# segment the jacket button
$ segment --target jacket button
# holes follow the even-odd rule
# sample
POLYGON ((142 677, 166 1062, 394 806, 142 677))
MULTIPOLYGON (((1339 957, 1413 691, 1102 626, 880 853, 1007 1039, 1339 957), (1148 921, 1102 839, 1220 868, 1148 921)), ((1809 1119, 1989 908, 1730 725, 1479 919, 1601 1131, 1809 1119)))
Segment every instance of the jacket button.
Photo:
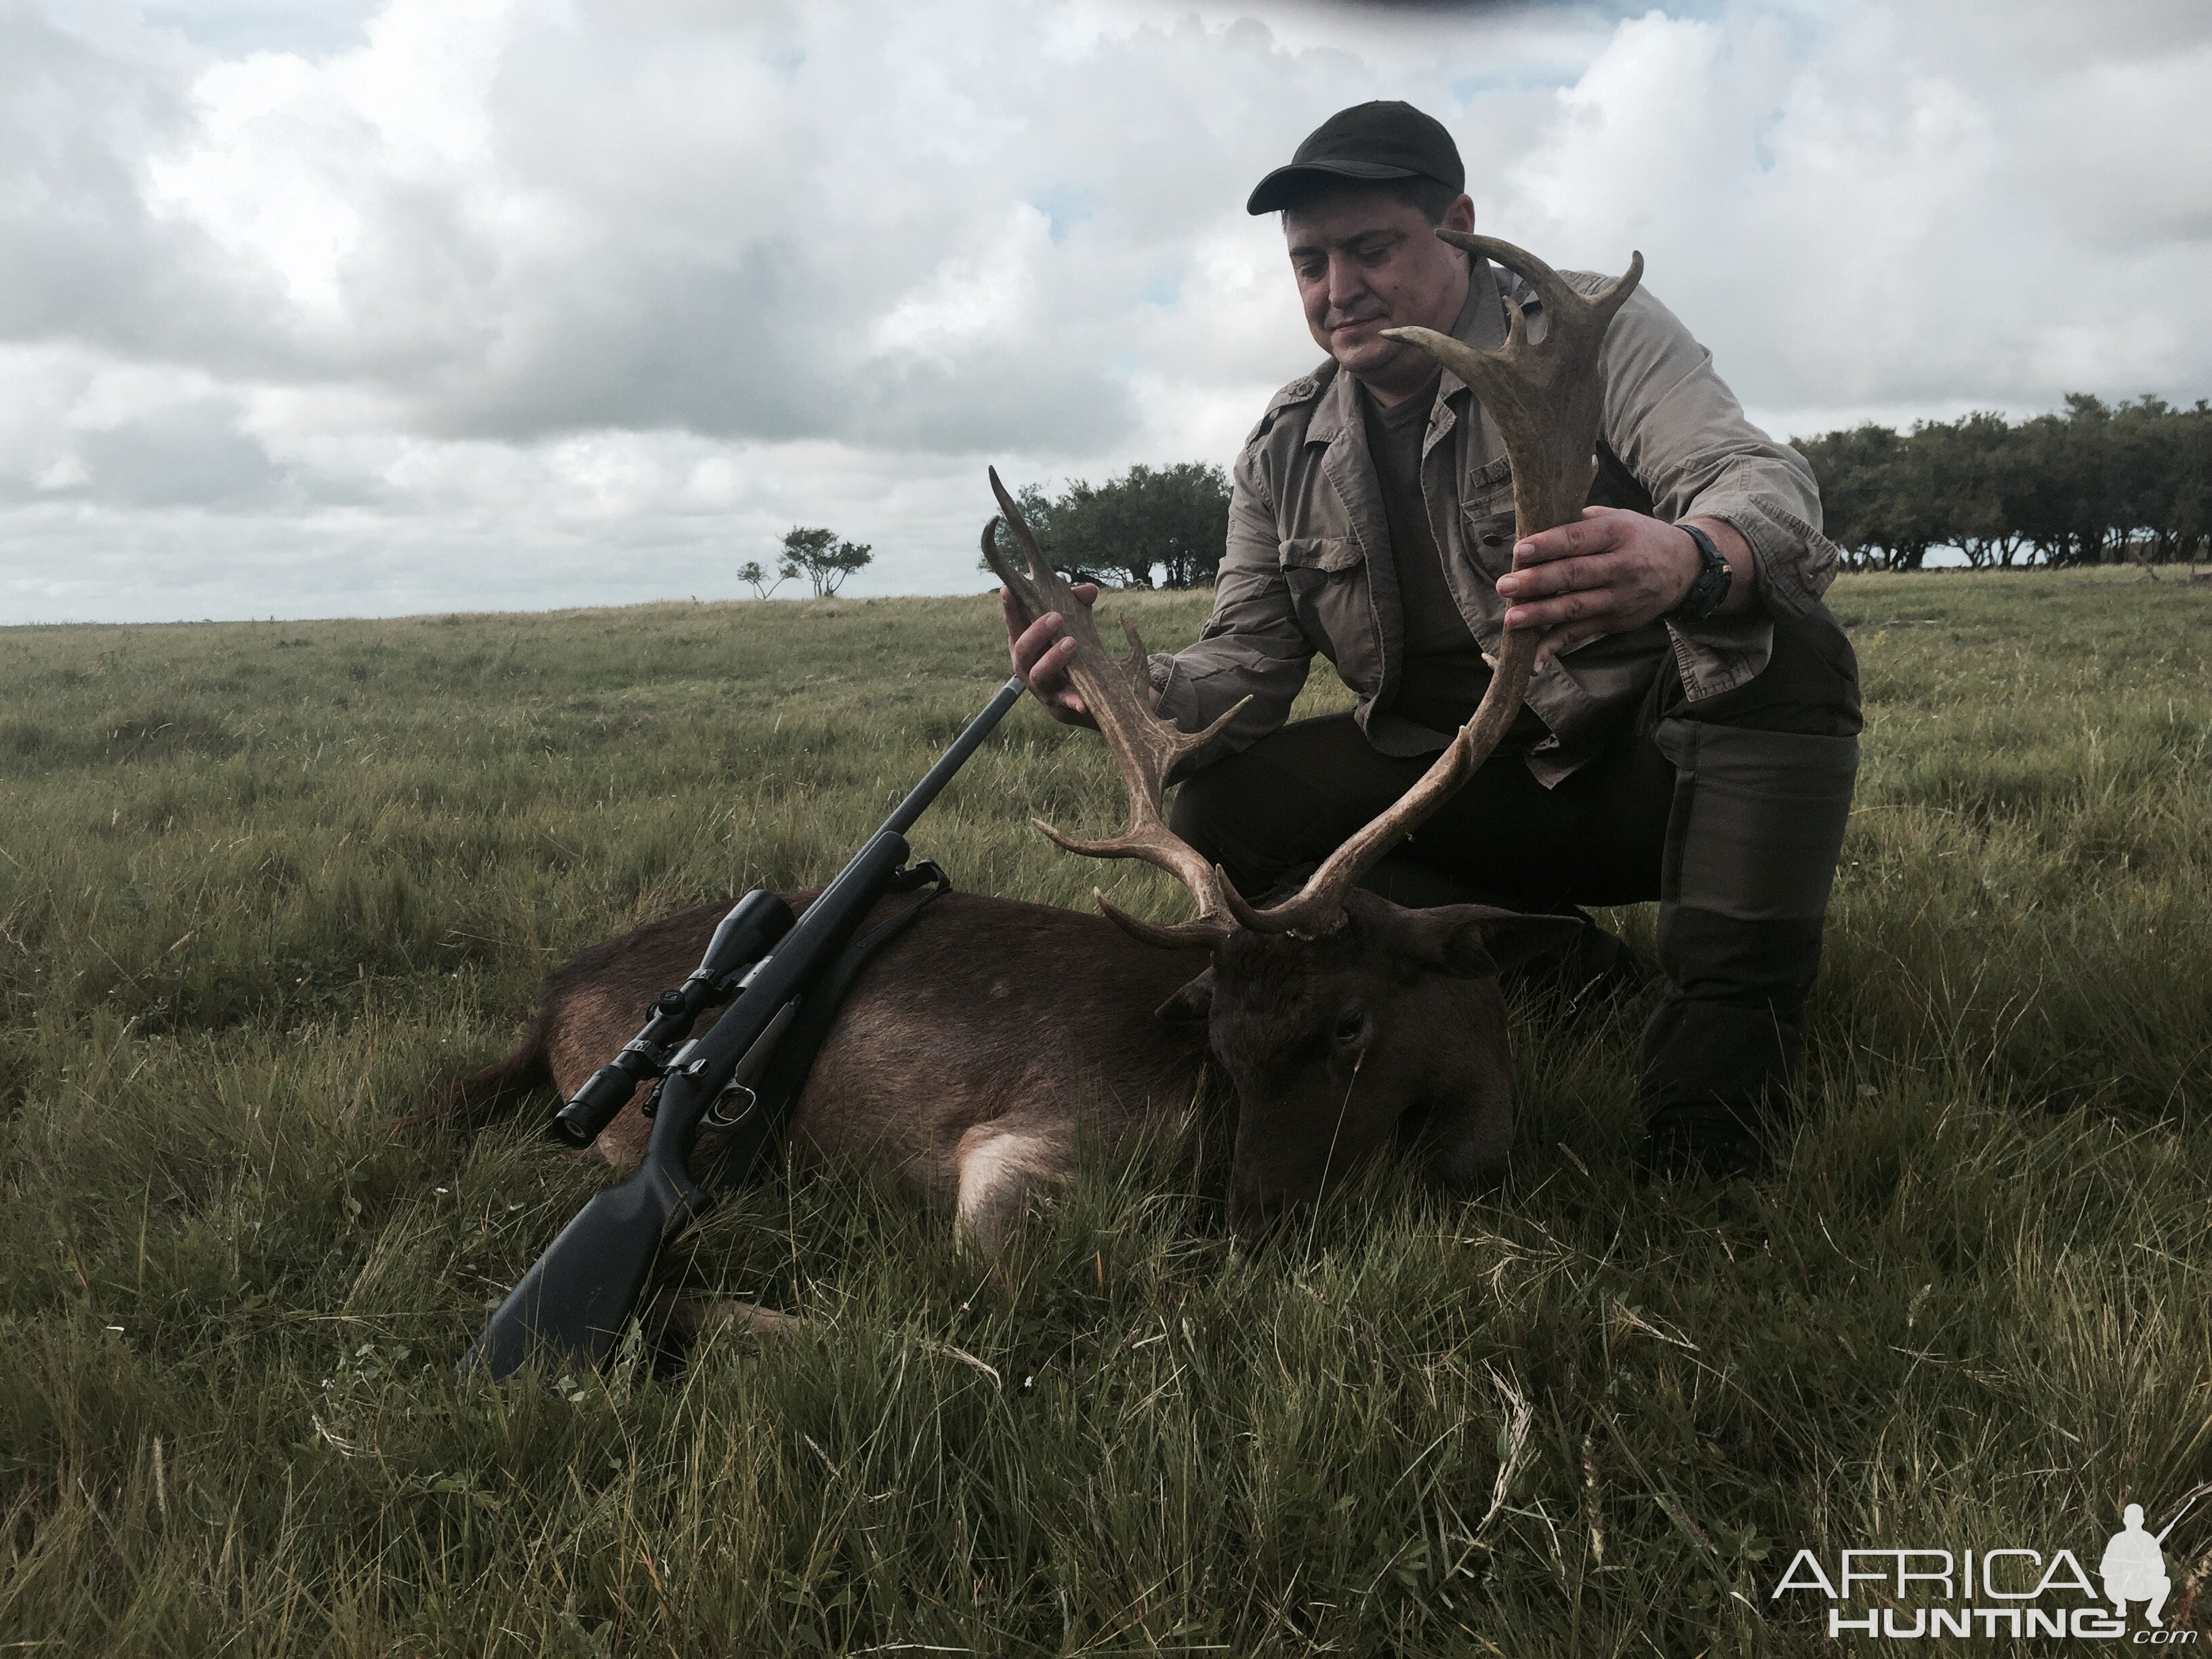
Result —
POLYGON ((1481 538, 1484 546, 1494 548, 1502 545, 1505 538, 1501 535, 1494 533, 1486 533, 1481 538))

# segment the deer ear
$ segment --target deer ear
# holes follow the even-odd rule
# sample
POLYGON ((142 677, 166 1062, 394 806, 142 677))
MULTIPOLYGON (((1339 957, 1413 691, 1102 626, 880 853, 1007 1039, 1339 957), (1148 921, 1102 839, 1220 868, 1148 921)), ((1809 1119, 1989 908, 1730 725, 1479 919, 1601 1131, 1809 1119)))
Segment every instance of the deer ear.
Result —
POLYGON ((1213 968, 1209 966, 1155 1009, 1155 1017, 1170 1024, 1206 1024, 1210 1019, 1214 985, 1213 968))
POLYGON ((1564 952, 1573 945, 1586 924, 1577 915, 1524 915, 1484 905, 1442 906, 1410 913, 1419 954, 1445 971, 1469 977, 1492 976, 1539 957, 1564 952))

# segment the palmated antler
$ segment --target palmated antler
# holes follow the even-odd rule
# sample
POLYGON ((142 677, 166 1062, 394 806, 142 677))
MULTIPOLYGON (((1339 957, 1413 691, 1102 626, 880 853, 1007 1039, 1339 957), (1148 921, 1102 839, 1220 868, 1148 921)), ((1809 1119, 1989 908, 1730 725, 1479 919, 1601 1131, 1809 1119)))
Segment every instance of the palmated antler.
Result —
MULTIPOLYGON (((1578 518, 1591 485, 1602 393, 1595 366, 1607 327, 1640 282, 1644 262, 1636 252, 1625 276, 1599 295, 1586 297, 1534 255, 1498 239, 1439 228, 1439 237, 1516 272, 1535 290, 1547 322, 1543 339, 1532 343, 1524 313, 1508 299, 1508 336, 1497 351, 1479 351, 1449 336, 1421 326, 1385 330, 1385 337, 1419 345, 1471 387, 1500 431, 1513 471, 1517 540, 1578 518)), ((1318 867, 1298 894, 1265 910, 1255 909, 1224 883, 1225 901, 1236 919, 1255 931, 1318 935, 1341 924, 1345 896, 1374 864, 1437 809, 1488 758, 1517 714, 1534 665, 1540 629, 1506 629, 1486 695, 1474 714, 1425 775, 1395 804, 1347 840, 1318 867)))
POLYGON ((1171 927, 1144 922, 1118 909, 1100 891, 1094 894, 1103 913, 1129 933, 1147 943, 1170 947, 1218 942, 1236 929, 1226 907, 1233 890, 1222 872, 1169 829, 1160 805, 1168 774, 1176 763, 1211 740, 1244 707, 1245 698, 1201 732, 1188 734, 1158 716, 1144 644, 1126 616, 1121 620, 1131 653, 1118 661, 1105 650, 1091 606, 1078 600, 1066 578, 1049 564, 1017 504, 993 469, 989 478, 1006 523, 1021 548, 1026 572, 1015 569, 998 544, 996 518, 984 526, 981 541, 984 559, 1012 593, 1030 623, 1048 611, 1058 611, 1076 648, 1066 672, 1105 738, 1130 798, 1130 827, 1111 841, 1074 840, 1037 818, 1035 826, 1062 848, 1091 858, 1136 858, 1168 872, 1182 882, 1200 907, 1196 920, 1171 927))

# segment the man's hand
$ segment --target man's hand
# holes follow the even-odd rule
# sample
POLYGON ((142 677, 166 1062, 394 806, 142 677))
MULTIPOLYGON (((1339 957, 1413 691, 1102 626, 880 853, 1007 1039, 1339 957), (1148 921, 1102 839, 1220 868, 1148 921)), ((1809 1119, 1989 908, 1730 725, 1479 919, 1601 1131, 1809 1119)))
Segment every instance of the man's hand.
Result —
MULTIPOLYGON (((1096 721, 1067 678, 1067 665, 1074 653, 1074 641, 1062 634, 1063 618, 1059 612, 1048 612, 1024 628, 1020 608, 1011 590, 1001 587, 1000 595, 1013 670, 1056 721, 1096 728, 1096 721)), ((1094 583, 1078 583, 1071 589, 1079 603, 1089 607, 1099 590, 1094 583)))
MULTIPOLYGON (((1630 631, 1670 611, 1683 599, 1699 572, 1701 562, 1694 540, 1680 527, 1626 509, 1587 507, 1580 521, 1540 532, 1516 545, 1516 569, 1498 579, 1496 590, 1510 604, 1504 619, 1505 626, 1543 628, 1537 663, 1539 669, 1556 653, 1588 638, 1630 631)), ((1735 573, 1722 613, 1736 613, 1751 606, 1755 592, 1753 554, 1739 532, 1723 520, 1699 518, 1693 521, 1711 536, 1735 573)))

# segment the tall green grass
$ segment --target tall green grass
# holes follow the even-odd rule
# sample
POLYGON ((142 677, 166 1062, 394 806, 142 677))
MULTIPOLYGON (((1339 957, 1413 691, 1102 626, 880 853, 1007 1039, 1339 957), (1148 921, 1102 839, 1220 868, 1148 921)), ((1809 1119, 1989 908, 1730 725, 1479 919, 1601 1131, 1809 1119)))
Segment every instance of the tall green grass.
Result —
MULTIPOLYGON (((1218 1115, 1134 1158, 1096 1160, 997 1275, 960 1253, 948 1225, 842 1172, 772 1182, 717 1212, 672 1279, 808 1316, 815 1332, 786 1345, 710 1336, 678 1374, 655 1376, 645 1355, 549 1389, 456 1384, 449 1369, 486 1312, 599 1178, 514 1121, 471 1137, 425 1118, 441 1085, 511 1043, 544 969, 574 948, 685 902, 829 874, 1003 675, 992 607, 978 599, 753 604, 390 622, 0 630, 0 1651, 122 1654, 1055 1652, 1714 1654, 1833 1651, 1808 1601, 1768 1594, 1797 1547, 2063 1542, 2091 1560, 2130 1496, 2154 1513, 2211 1473, 2212 593, 2179 584, 2042 575, 1847 580, 1833 599, 1860 650, 1870 709, 1866 769, 1833 909, 1802 1129, 1774 1176, 1734 1186, 1639 1187, 1628 1177, 1636 1009, 1522 1009, 1516 1037, 1522 1112, 1511 1182, 1480 1203, 1450 1204, 1382 1167, 1292 1237, 1254 1252, 1224 1237, 1218 1115)), ((1120 808, 1097 744, 1020 710, 915 835, 968 888, 1080 906, 1102 870, 1054 852, 1025 823, 1109 823, 1120 808)), ((2179 1606, 2201 1622, 2212 1523, 2169 1539, 2179 1606)), ((1117 595, 1159 645, 1194 633, 1201 598, 1117 595)), ((1174 913, 1157 878, 1109 868, 1128 902, 1174 913)), ((1323 674, 1307 708, 1343 703, 1323 674)))

